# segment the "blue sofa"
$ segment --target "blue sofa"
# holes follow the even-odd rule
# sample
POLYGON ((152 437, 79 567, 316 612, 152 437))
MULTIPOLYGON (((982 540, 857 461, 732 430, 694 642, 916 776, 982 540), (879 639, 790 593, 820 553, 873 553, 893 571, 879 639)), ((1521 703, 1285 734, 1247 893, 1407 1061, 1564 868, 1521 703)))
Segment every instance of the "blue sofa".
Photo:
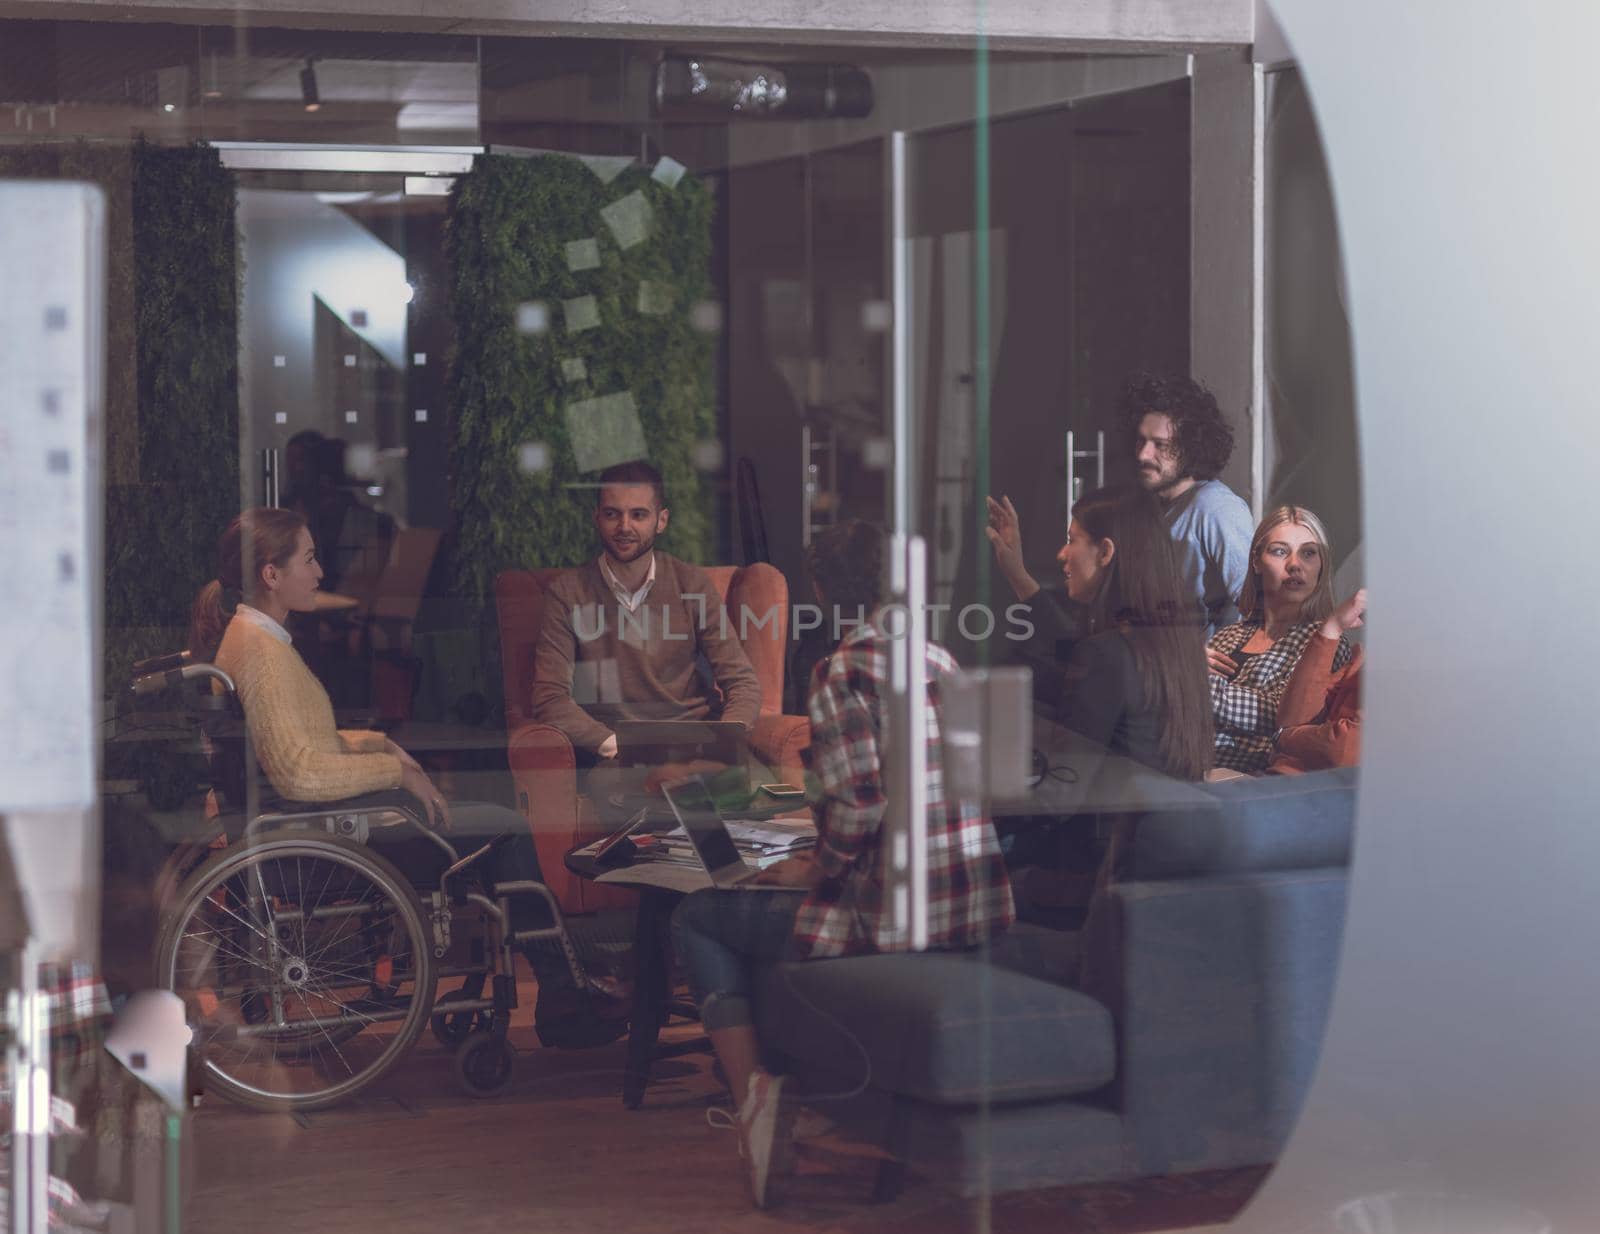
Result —
MULTIPOLYGON (((1288 1136, 1313 1073, 1334 985, 1344 916, 1356 772, 1342 771, 1207 784, 1201 805, 1142 815, 1127 828, 1121 876, 1100 893, 1082 936, 1020 924, 986 952, 872 956, 776 965, 762 973, 755 1000, 758 1026, 772 1066, 793 1074, 820 1110, 883 1144, 895 1158, 968 1195, 1271 1163, 1288 1136)), ((893 1165, 880 1174, 880 1192, 899 1185, 893 1165)))

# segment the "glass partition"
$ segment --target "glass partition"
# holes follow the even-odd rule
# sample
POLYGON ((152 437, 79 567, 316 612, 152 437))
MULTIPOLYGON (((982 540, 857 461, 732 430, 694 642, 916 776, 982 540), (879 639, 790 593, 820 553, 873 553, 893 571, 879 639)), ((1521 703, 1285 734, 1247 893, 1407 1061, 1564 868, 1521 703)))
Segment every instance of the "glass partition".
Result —
MULTIPOLYGON (((1338 948, 1351 811, 1361 509, 1336 235, 1314 124, 1293 71, 1259 74, 1241 52, 988 47, 980 6, 958 48, 874 39, 468 35, 94 21, 0 21, 1 178, 83 178, 104 187, 108 228, 102 947, 92 966, 112 1006, 164 989, 193 1031, 191 1089, 160 1145, 114 1119, 95 1154, 60 1158, 80 1191, 196 1228, 272 1229, 305 1214, 347 1230, 540 1220, 578 1230, 747 1221, 750 1197, 803 1227, 1009 1228, 1044 1215, 1064 1228, 1183 1229, 1228 1219, 1251 1195, 1289 1132, 1314 1063, 1338 948), (1271 834, 1292 822, 1307 839, 1290 853, 1271 834)), ((63 1068, 58 1080, 83 1115, 150 1100, 124 1076, 63 1068)))

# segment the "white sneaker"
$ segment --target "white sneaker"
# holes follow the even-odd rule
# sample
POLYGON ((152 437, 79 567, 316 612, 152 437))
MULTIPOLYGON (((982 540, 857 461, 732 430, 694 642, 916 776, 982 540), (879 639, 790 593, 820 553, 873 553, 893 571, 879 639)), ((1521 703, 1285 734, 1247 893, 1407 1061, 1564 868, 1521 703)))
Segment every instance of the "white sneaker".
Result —
POLYGON ((790 1169, 794 1110, 792 1103, 785 1100, 784 1077, 774 1077, 759 1069, 752 1077, 746 1100, 738 1115, 743 1152, 748 1169, 753 1203, 759 1208, 767 1208, 773 1179, 787 1174, 790 1169))

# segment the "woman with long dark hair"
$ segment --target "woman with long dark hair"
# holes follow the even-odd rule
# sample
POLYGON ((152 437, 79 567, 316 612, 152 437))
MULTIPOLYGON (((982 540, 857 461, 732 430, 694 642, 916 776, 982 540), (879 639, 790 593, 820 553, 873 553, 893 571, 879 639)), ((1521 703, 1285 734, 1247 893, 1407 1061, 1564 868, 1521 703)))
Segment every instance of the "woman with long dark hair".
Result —
MULTIPOLYGON (((449 803, 410 754, 379 732, 338 729, 329 695, 293 647, 285 625, 290 613, 314 611, 322 572, 306 520, 290 510, 262 507, 242 512, 218 541, 218 575, 196 596, 191 619, 190 653, 214 663, 234 680, 253 752, 273 790, 288 803, 329 803, 395 789, 411 795, 428 826, 476 838, 506 837, 483 857, 491 881, 542 880, 529 823, 513 810, 488 803, 449 803)), ((536 1020, 541 1040, 552 1045, 600 1044, 624 1032, 625 1020, 602 1012, 614 1009, 576 989, 564 959, 530 947, 528 956, 540 983, 536 1020)), ((509 930, 525 930, 551 925, 542 896, 511 895, 509 930)), ((416 852, 389 852, 403 870, 416 866, 416 852)), ((437 865, 438 847, 428 842, 417 846, 437 865)))
POLYGON ((1075 644, 1067 662, 1059 722, 1115 754, 1127 756, 1180 780, 1201 780, 1212 764, 1212 713, 1207 693, 1203 616, 1183 582, 1172 541, 1155 498, 1139 488, 1109 488, 1092 493, 1074 504, 1067 540, 1058 553, 1069 597, 1086 608, 1090 633, 1075 644))

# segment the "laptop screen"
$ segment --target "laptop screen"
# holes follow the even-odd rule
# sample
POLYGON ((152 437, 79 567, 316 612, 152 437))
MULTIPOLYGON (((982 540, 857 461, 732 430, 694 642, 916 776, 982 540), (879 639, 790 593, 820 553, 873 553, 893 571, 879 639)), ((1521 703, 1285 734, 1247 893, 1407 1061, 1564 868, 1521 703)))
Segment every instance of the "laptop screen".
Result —
POLYGON ((707 869, 713 871, 744 863, 719 816, 709 791, 698 776, 663 789, 678 819, 707 869))

